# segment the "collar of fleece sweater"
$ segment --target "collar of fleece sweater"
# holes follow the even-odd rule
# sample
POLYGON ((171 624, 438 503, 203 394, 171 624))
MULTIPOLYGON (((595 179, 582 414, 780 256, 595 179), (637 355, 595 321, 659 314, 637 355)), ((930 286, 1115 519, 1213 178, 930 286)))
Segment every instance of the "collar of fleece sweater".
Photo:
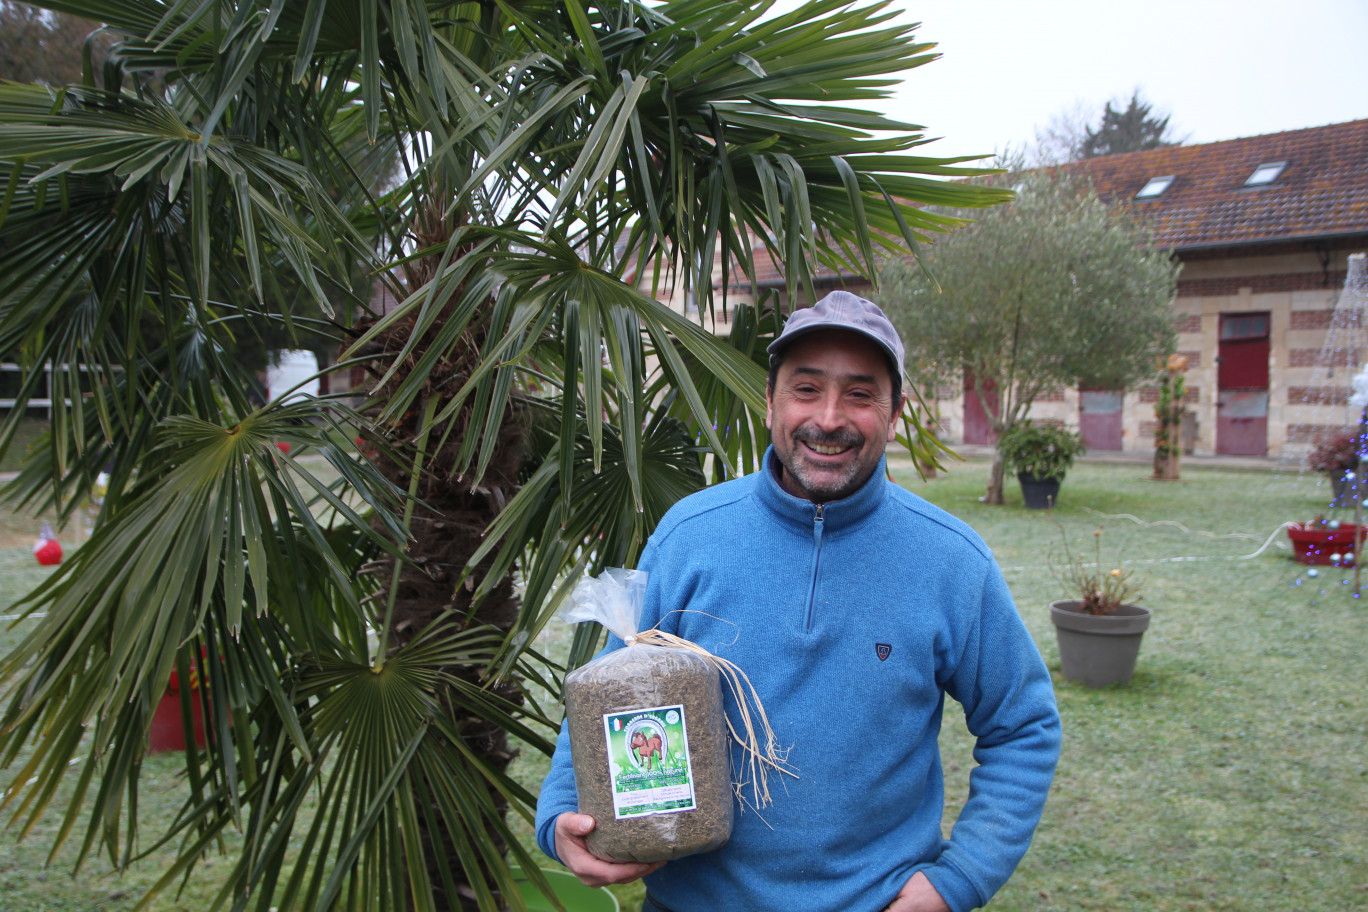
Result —
MULTIPOLYGON (((828 532, 837 532, 866 518, 878 509, 888 495, 886 457, 881 457, 875 471, 862 487, 845 499, 824 503, 823 508, 824 529, 828 532)), ((764 480, 759 486, 761 499, 775 514, 805 529, 810 529, 814 521, 817 505, 811 501, 791 495, 779 482, 779 464, 772 445, 767 449, 764 459, 764 480)))

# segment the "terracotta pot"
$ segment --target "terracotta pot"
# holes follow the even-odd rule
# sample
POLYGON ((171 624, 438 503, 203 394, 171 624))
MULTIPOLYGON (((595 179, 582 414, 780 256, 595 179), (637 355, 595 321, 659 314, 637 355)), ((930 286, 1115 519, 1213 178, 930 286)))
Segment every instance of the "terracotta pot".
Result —
POLYGON ((1137 661, 1142 638, 1151 618, 1151 610, 1135 605, 1122 605, 1112 615, 1092 615, 1082 611, 1082 600, 1061 600, 1050 604, 1051 620, 1055 626, 1060 653, 1062 674, 1067 679, 1095 688, 1116 684, 1129 684, 1137 661))

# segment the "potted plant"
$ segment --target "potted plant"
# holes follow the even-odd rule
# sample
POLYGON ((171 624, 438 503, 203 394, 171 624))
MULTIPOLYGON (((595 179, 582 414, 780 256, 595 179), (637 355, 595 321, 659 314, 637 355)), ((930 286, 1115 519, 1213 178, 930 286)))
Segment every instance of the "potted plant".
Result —
POLYGON ((1102 559, 1101 542, 1102 529, 1094 531, 1095 547, 1092 560, 1085 554, 1074 555, 1057 574, 1073 597, 1052 602, 1050 608, 1060 652, 1062 674, 1067 679, 1095 688, 1116 684, 1130 684, 1143 636, 1148 627, 1151 611, 1136 604, 1140 600, 1138 580, 1119 562, 1107 562, 1102 559))
POLYGON ((1334 498, 1329 506, 1336 507, 1351 506, 1356 494, 1354 490, 1363 442, 1359 432, 1354 429, 1344 429, 1317 440, 1308 456, 1307 463, 1312 470, 1325 475, 1330 479, 1334 498))
POLYGON ((1365 538, 1365 527, 1358 524, 1325 519, 1324 515, 1317 515, 1310 523, 1291 522, 1286 525, 1287 534, 1293 546, 1295 560, 1303 564, 1318 565, 1353 566, 1356 549, 1361 548, 1365 538))
POLYGON ((182 710, 181 692, 182 688, 177 671, 171 670, 166 691, 161 697, 155 709, 149 733, 149 750, 152 754, 187 750, 187 735, 191 735, 199 748, 205 748, 205 723, 199 690, 201 685, 198 668, 192 663, 188 682, 189 692, 188 698, 191 725, 187 728, 182 710))
POLYGON ((998 447, 1007 469, 1016 472, 1026 506, 1032 509, 1047 509, 1056 504, 1060 485, 1076 457, 1086 451, 1078 433, 1056 424, 1037 424, 1028 419, 1008 429, 999 439, 998 447))
POLYGON ((1157 396, 1154 411, 1156 420, 1154 443, 1153 478, 1157 480, 1177 480, 1180 476, 1180 466, 1183 449, 1183 430, 1186 390, 1184 372, 1188 366, 1187 356, 1173 354, 1163 361, 1159 375, 1157 396))

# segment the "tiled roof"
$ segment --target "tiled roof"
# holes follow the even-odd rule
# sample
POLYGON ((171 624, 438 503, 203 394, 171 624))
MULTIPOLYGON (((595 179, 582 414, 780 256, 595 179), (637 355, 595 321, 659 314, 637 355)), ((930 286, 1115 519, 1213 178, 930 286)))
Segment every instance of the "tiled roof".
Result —
POLYGON ((1183 249, 1305 239, 1348 234, 1368 234, 1368 119, 1305 129, 1205 144, 1172 147, 1094 158, 1066 165, 1068 171, 1088 175, 1102 199, 1125 203, 1150 226, 1159 247, 1183 249), (1262 163, 1287 162, 1287 166, 1270 186, 1245 188, 1245 181, 1262 163), (1134 195, 1152 178, 1171 175, 1177 178, 1164 193, 1152 199, 1136 200, 1134 195))
MULTIPOLYGON (((758 243, 752 251, 757 282, 762 287, 775 287, 782 288, 785 284, 785 277, 768 249, 758 243)), ((865 280, 857 274, 847 270, 836 271, 824 263, 818 262, 811 276, 815 284, 822 285, 847 279, 865 280)), ((743 276, 738 281, 737 276, 741 275, 738 265, 733 272, 733 281, 737 282, 739 288, 746 284, 743 276)))

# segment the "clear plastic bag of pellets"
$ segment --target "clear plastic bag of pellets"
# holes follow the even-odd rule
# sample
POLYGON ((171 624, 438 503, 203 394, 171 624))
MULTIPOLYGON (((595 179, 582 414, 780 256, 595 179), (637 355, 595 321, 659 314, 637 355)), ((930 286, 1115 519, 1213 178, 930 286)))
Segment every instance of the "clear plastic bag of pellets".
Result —
POLYGON ((571 608, 561 616, 572 622, 599 621, 628 645, 597 658, 566 676, 564 695, 580 812, 594 817, 597 825, 587 839, 589 849, 604 860, 644 862, 665 861, 716 849, 730 838, 734 815, 727 723, 723 710, 720 669, 706 652, 691 644, 663 645, 661 635, 638 637, 647 573, 611 567, 599 577, 581 580, 571 594, 571 608))

